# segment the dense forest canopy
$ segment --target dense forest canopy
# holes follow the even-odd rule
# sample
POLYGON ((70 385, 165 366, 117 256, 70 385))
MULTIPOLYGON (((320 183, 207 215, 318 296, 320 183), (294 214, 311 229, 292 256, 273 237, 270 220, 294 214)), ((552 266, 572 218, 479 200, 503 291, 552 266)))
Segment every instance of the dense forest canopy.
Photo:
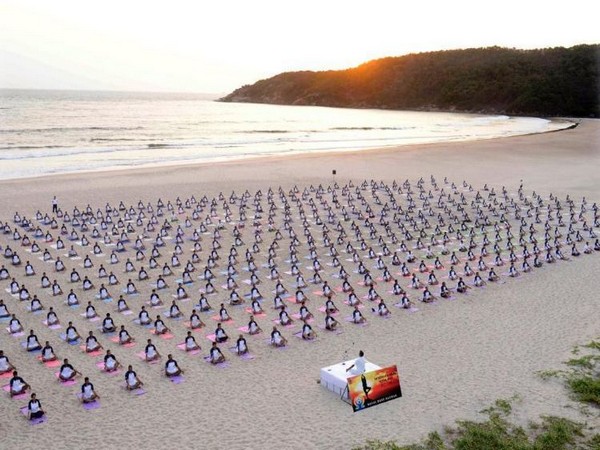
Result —
POLYGON ((600 117, 600 44, 529 50, 522 50, 496 47, 473 49, 439 51, 384 58, 371 61, 354 68, 344 70, 315 72, 311 71, 288 72, 241 87, 220 100, 230 102, 238 102, 366 108, 453 111, 545 116, 600 117))

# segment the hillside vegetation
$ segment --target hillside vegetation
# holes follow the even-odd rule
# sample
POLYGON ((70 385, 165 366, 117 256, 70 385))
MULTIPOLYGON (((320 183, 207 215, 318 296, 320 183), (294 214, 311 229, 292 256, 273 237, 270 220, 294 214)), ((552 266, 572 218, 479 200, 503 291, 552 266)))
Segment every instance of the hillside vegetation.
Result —
POLYGON ((522 50, 496 47, 473 49, 440 51, 377 59, 351 69, 315 72, 311 71, 288 72, 241 87, 220 100, 228 102, 242 102, 343 107, 496 113, 519 115, 587 117, 600 117, 600 45, 580 45, 569 48, 553 48, 530 50, 522 50))

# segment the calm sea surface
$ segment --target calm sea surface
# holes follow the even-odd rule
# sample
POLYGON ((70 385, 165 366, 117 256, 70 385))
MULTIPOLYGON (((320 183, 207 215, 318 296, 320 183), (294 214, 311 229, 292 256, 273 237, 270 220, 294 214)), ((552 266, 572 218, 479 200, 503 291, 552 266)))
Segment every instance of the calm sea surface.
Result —
POLYGON ((82 171, 240 159, 264 155, 279 155, 336 150, 352 150, 448 141, 483 139, 548 131, 563 128, 569 124, 536 118, 519 118, 448 113, 433 113, 225 103, 214 102, 201 95, 183 94, 0 90, 0 179, 15 178, 82 171))

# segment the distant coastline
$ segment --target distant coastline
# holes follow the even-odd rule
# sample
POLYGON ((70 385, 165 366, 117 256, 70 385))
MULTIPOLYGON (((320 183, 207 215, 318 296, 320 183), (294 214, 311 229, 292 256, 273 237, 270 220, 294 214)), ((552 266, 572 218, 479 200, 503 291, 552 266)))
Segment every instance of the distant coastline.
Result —
POLYGON ((432 112, 451 112, 485 114, 503 114, 516 116, 600 118, 600 44, 530 50, 521 50, 496 47, 432 52, 384 58, 368 62, 351 69, 319 72, 305 71, 283 73, 239 88, 218 100, 224 102, 239 102, 360 108, 432 112))

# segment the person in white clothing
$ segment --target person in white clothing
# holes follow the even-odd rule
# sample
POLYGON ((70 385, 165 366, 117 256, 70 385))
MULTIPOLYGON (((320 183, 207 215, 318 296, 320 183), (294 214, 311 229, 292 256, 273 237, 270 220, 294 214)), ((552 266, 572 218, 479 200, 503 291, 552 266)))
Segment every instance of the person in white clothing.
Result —
POLYGON ((45 413, 42 408, 41 403, 37 399, 35 393, 32 393, 30 401, 28 403, 28 416, 29 420, 35 419, 43 417, 45 413))
POLYGON ((126 371, 125 376, 126 386, 127 390, 134 390, 139 388, 143 386, 143 382, 139 379, 135 371, 133 370, 132 365, 129 365, 128 368, 127 373, 126 371))
POLYGON ((84 377, 84 382, 81 387, 81 399, 82 403, 90 403, 95 401, 99 399, 99 395, 95 391, 93 384, 90 382, 88 377, 84 377))
POLYGON ((4 351, 0 349, 0 374, 4 374, 9 372, 12 370, 14 370, 14 366, 10 363, 8 358, 4 355, 4 351))
POLYGON ((173 358, 171 354, 170 355, 169 353, 167 362, 165 364, 165 375, 168 377, 172 377, 177 376, 183 374, 183 370, 179 368, 178 364, 177 363, 173 358))
POLYGON ((363 374, 366 370, 366 360, 364 357, 364 353, 361 349, 359 352, 359 357, 355 359, 354 363, 349 367, 346 370, 346 372, 352 371, 352 374, 358 375, 359 374, 363 374))

